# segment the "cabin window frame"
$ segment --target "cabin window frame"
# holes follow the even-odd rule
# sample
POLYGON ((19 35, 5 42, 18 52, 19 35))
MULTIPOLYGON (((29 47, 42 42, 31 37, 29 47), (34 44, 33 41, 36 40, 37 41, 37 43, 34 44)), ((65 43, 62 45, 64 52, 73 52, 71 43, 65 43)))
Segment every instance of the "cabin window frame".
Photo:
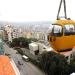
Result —
POLYGON ((52 36, 59 37, 63 35, 63 27, 61 25, 57 24, 53 24, 53 26, 51 34, 52 36), (59 33, 54 33, 54 26, 56 25, 61 27, 61 33, 59 28, 59 33))
POLYGON ((75 35, 75 25, 73 24, 65 24, 63 27, 63 31, 64 36, 75 35), (69 30, 65 28, 64 27, 64 26, 68 25, 69 25, 69 30), (73 30, 74 29, 72 32, 71 25, 73 25, 74 26, 73 30), (65 33, 65 31, 66 31, 66 32, 65 33))

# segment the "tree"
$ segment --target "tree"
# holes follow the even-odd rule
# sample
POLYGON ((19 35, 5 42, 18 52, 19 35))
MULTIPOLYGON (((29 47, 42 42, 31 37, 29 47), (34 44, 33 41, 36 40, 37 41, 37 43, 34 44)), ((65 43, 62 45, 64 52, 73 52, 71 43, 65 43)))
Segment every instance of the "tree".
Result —
POLYGON ((11 47, 18 46, 19 46, 19 40, 16 38, 14 38, 12 42, 10 44, 11 47))
POLYGON ((44 53, 40 55, 40 63, 42 68, 47 75, 69 75, 69 66, 65 57, 64 56, 54 52, 49 51, 51 52, 44 52, 44 53))
POLYGON ((70 73, 71 73, 75 72, 75 52, 73 51, 71 55, 69 67, 70 67, 70 73))
POLYGON ((31 39, 26 38, 22 37, 18 37, 20 38, 14 38, 11 44, 12 48, 13 47, 17 46, 24 47, 28 48, 29 44, 30 42, 31 44, 31 39))

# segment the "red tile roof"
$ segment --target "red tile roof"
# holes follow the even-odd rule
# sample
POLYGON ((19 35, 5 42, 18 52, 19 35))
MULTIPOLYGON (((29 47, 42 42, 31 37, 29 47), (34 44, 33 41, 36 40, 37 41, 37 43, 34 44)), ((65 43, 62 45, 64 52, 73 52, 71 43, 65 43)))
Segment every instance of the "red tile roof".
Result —
POLYGON ((16 75, 14 70, 10 62, 10 60, 7 56, 1 55, 0 56, 0 75, 16 75))

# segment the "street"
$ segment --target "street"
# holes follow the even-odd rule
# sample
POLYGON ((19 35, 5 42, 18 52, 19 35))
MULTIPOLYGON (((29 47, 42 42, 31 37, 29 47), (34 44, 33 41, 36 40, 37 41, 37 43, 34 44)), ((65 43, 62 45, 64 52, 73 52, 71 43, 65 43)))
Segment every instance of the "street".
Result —
POLYGON ((30 62, 24 62, 26 61, 22 60, 22 56, 19 54, 15 52, 17 51, 12 48, 9 48, 5 43, 4 46, 5 54, 9 54, 11 59, 13 59, 19 70, 21 74, 22 75, 45 75, 39 68, 30 62), (22 64, 20 65, 19 63, 18 65, 18 61, 22 64))

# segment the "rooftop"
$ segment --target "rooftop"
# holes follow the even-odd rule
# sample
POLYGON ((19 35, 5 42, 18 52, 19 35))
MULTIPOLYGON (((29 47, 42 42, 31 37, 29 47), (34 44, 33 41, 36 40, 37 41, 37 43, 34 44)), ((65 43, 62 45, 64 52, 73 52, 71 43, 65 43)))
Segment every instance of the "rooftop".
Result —
POLYGON ((16 75, 14 70, 10 62, 10 58, 9 60, 8 56, 0 55, 0 75, 16 75))

